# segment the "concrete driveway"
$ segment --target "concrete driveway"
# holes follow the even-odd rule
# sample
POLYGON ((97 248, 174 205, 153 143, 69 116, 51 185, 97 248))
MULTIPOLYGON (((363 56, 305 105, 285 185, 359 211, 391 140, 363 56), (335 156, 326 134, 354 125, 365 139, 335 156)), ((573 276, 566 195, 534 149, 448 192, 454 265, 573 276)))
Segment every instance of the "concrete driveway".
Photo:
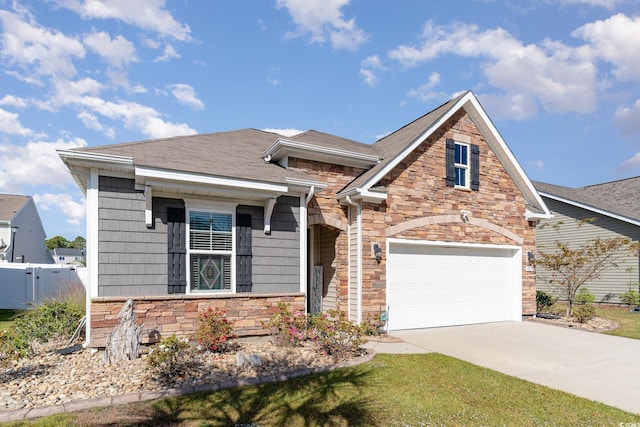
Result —
POLYGON ((451 356, 474 364, 603 403, 631 412, 640 414, 640 341, 526 321, 448 327, 394 332, 391 336, 399 338, 404 342, 393 343, 385 342, 380 343, 372 342, 367 345, 380 353, 410 353, 435 352, 451 356))

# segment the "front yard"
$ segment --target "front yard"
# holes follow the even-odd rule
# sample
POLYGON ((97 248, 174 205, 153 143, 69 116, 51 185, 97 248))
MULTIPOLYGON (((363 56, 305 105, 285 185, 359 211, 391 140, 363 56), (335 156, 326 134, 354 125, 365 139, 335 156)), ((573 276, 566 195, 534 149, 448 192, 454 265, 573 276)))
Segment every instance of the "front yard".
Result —
POLYGON ((368 363, 359 366, 301 378, 285 382, 235 388, 216 392, 183 396, 155 402, 97 409, 71 414, 64 414, 23 423, 12 423, 6 425, 75 426, 157 426, 250 426, 311 426, 322 425, 367 426, 448 426, 452 425, 517 426, 615 426, 640 422, 639 416, 518 379, 438 354, 402 355, 380 354, 368 363))
MULTIPOLYGON (((640 417, 608 406, 502 374, 439 354, 395 355, 379 354, 370 362, 351 368, 345 368, 283 382, 248 386, 134 404, 93 409, 69 414, 61 414, 31 421, 6 423, 10 426, 34 425, 47 426, 157 426, 226 426, 230 425, 257 426, 287 425, 298 426, 332 425, 367 426, 447 426, 451 425, 520 426, 597 426, 640 425, 640 417)), ((618 329, 608 333, 640 339, 640 314, 621 309, 598 309, 598 316, 611 318, 620 325, 618 329)))

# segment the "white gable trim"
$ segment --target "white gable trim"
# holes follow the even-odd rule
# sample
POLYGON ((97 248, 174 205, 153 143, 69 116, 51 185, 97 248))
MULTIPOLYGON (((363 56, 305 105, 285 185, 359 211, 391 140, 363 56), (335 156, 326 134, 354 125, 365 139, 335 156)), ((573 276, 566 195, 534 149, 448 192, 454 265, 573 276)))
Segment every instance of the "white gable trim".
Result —
POLYGON ((618 220, 637 226, 640 226, 640 221, 639 221, 601 209, 585 204, 548 193, 544 192, 540 192, 541 196, 577 207, 583 209, 599 214, 618 220))

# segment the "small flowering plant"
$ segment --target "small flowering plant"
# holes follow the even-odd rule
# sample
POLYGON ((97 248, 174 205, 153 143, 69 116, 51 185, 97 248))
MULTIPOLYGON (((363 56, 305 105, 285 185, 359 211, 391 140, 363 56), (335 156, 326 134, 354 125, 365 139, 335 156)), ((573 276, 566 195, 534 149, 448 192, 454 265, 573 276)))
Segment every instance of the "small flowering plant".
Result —
POLYGON ((336 360, 343 360, 359 354, 361 351, 361 347, 366 341, 364 328, 349 321, 345 312, 334 310, 329 310, 328 312, 319 314, 311 317, 311 328, 314 338, 319 350, 324 354, 332 356, 336 360))
POLYGON ((188 338, 178 337, 174 334, 165 338, 158 343, 150 348, 147 359, 147 363, 149 367, 157 372, 162 380, 166 380, 185 371, 190 363, 191 358, 189 354, 190 347, 188 338))
POLYGON ((266 322, 262 322, 262 327, 270 332, 274 343, 279 346, 288 347, 294 347, 302 345, 303 342, 311 337, 309 334, 309 318, 302 310, 290 311, 287 305, 283 303, 279 303, 279 311, 273 314, 271 318, 266 322))
POLYGON ((209 308, 198 315, 198 328, 194 334, 194 338, 197 342, 200 348, 216 352, 224 352, 229 350, 229 340, 235 337, 233 331, 234 327, 233 323, 226 318, 224 312, 218 309, 209 308))

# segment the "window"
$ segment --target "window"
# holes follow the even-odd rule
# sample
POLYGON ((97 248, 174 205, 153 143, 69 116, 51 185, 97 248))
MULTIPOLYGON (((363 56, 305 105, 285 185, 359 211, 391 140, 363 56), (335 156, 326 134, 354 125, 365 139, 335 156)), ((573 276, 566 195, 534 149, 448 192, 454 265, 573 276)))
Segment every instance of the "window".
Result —
POLYGON ((231 291, 232 287, 233 228, 233 217, 232 213, 200 210, 190 210, 189 215, 189 268, 190 290, 194 292, 231 291))
POLYGON ((480 150, 478 145, 457 142, 452 139, 446 139, 446 174, 445 179, 447 187, 452 187, 469 189, 473 191, 479 191, 480 187, 480 150))
POLYGON ((465 144, 457 143, 456 141, 455 146, 454 160, 455 174, 455 186, 465 187, 465 188, 469 187, 469 183, 468 179, 469 175, 468 171, 469 169, 469 155, 468 157, 469 146, 465 144))

